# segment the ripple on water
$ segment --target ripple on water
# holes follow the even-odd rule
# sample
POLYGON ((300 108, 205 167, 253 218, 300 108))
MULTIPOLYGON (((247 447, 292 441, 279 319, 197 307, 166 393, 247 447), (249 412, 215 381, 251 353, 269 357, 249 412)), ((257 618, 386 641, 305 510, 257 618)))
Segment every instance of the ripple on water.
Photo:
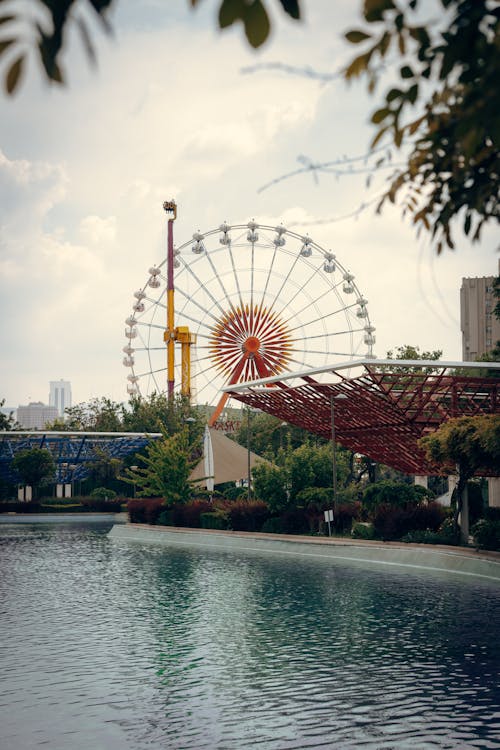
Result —
POLYGON ((0 612, 2 672, 0 746, 14 750, 42 746, 74 750, 98 748, 127 750, 201 748, 234 749, 253 747, 286 750, 309 748, 484 748, 500 746, 498 627, 500 623, 499 591, 488 585, 454 578, 355 568, 340 564, 275 558, 271 555, 173 549, 110 542, 103 527, 0 527, 0 612))

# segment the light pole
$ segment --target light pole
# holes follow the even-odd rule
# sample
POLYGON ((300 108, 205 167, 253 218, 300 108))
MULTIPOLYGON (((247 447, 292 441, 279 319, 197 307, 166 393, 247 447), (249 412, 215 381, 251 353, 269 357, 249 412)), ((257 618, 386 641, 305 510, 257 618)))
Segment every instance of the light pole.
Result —
MULTIPOLYGON (((133 497, 135 500, 136 496, 136 484, 134 481, 133 488, 133 497)), ((139 468, 137 465, 134 465, 130 466, 130 469, 135 472, 139 468)))
POLYGON ((331 426, 332 456, 332 469, 333 491, 333 516, 336 517, 337 507, 337 478, 336 453, 335 430, 335 409, 334 402, 348 399, 347 395, 343 393, 340 393, 336 395, 332 394, 330 400, 331 426))

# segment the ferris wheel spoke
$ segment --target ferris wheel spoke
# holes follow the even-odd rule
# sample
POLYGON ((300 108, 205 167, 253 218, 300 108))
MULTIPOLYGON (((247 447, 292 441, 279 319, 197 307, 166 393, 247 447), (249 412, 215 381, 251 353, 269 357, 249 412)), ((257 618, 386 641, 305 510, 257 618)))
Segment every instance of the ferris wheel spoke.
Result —
POLYGON ((304 279, 304 283, 297 287, 296 291, 291 297, 287 297, 283 302, 281 308, 278 313, 280 317, 283 315, 284 311, 290 309, 294 303, 297 298, 303 293, 303 287, 307 288, 312 283, 316 276, 321 275, 321 270, 319 267, 313 269, 313 271, 305 281, 304 279))
MULTIPOLYGON (((300 368, 319 366, 327 363, 329 357, 354 357, 367 344, 370 353, 374 338, 365 302, 353 278, 337 260, 329 266, 330 254, 316 243, 281 227, 249 223, 222 227, 225 242, 219 243, 221 227, 203 233, 203 248, 192 257, 193 240, 177 245, 176 258, 180 263, 175 273, 175 327, 177 339, 174 348, 174 382, 176 390, 185 388, 182 339, 183 327, 188 327, 193 341, 190 354, 191 370, 195 384, 192 390, 198 402, 217 404, 215 414, 220 414, 229 398, 220 391, 224 384, 255 380, 300 368)), ((127 325, 123 364, 130 369, 128 392, 141 395, 151 389, 166 390, 167 346, 163 339, 167 324, 167 292, 165 284, 169 262, 165 259, 149 271, 150 276, 140 292, 134 292, 133 313, 126 321, 127 325)))

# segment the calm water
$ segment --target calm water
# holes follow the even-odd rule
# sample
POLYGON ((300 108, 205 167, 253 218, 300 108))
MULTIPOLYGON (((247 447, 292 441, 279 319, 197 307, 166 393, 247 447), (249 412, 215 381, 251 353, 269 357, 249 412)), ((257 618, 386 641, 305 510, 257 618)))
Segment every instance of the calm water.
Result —
POLYGON ((452 577, 356 567, 322 561, 281 559, 272 555, 162 548, 108 540, 109 526, 59 526, 0 526, 0 630, 1 636, 0 747, 5 750, 45 747, 69 750, 114 750, 284 748, 500 748, 500 589, 488 584, 452 577))

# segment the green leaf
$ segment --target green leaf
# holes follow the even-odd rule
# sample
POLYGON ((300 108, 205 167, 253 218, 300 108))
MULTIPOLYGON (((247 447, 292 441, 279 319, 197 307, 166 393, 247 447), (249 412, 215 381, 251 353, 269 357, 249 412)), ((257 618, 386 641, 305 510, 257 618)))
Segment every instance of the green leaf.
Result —
POLYGON ((353 77, 359 76, 365 70, 366 70, 372 54, 373 50, 370 51, 357 57, 352 61, 344 72, 344 77, 348 80, 353 77))
POLYGON ((414 74, 411 68, 407 65, 401 68, 400 72, 402 79, 406 79, 414 77, 414 74))
POLYGON ((401 97, 403 92, 399 89, 395 88, 392 88, 388 93, 386 97, 387 102, 390 102, 396 99, 401 97))
POLYGON ((0 55, 1 55, 17 40, 13 39, 8 39, 0 41, 0 55))
POLYGON ((243 21, 246 7, 244 0, 223 0, 219 10, 219 26, 221 29, 232 25, 235 21, 239 20, 243 21))
POLYGON ((268 37, 270 30, 270 22, 266 11, 261 0, 253 0, 251 5, 246 6, 245 17, 244 15, 245 32, 247 39, 252 47, 256 48, 262 45, 268 37))
POLYGON ((6 90, 9 95, 13 93, 18 85, 23 71, 25 58, 22 54, 11 66, 8 72, 6 77, 5 84, 6 90))
POLYGON ((371 38, 371 35, 364 32, 360 30, 353 30, 346 33, 345 37, 350 43, 357 44, 362 42, 367 39, 371 38))
POLYGON ((415 85, 411 86, 406 95, 407 100, 412 104, 414 104, 418 96, 418 84, 413 84, 415 85))
POLYGON ((467 236, 469 233, 471 228, 471 224, 472 218, 470 213, 467 213, 465 218, 464 225, 464 232, 467 236))
POLYGON ((375 111, 371 118, 371 122, 375 124, 377 124, 383 121, 391 112, 392 111, 388 108, 382 108, 376 111, 375 111))
POLYGON ((293 18, 298 20, 301 16, 300 11, 299 0, 279 0, 285 12, 293 18))
POLYGON ((395 7, 393 0, 364 0, 364 17, 369 22, 379 21, 383 20, 384 11, 394 9, 395 7))

